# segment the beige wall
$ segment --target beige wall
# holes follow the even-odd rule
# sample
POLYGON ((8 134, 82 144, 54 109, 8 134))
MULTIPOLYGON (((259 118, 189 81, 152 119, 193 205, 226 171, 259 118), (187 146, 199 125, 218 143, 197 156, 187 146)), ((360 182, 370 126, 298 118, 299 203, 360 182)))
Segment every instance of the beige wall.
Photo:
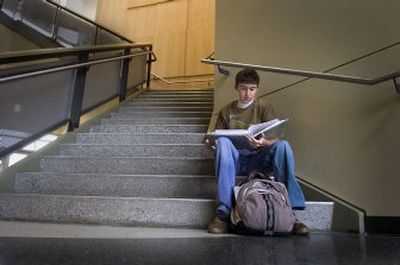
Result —
POLYGON ((97 21, 118 32, 136 42, 149 42, 154 44, 153 48, 159 61, 153 64, 153 72, 163 77, 176 77, 201 76, 213 74, 213 67, 200 63, 201 58, 205 57, 214 50, 215 8, 215 0, 103 0, 98 2, 97 21))
MULTIPOLYGON (((396 93, 392 81, 373 86, 367 86, 312 79, 300 83, 268 97, 282 117, 287 117, 291 120, 287 137, 294 149, 296 160, 296 171, 298 176, 365 210, 368 215, 385 216, 400 216, 400 189, 400 95, 396 93)), ((400 21, 398 14, 400 2, 396 0, 379 1, 371 0, 312 0, 308 1, 294 0, 217 0, 216 5, 216 59, 316 71, 325 71, 394 43, 400 41, 400 29, 394 25, 398 25, 400 21)), ((400 44, 388 50, 336 69, 332 73, 370 77, 374 77, 387 72, 400 69, 399 57, 400 53, 400 44)), ((234 98, 232 88, 234 75, 237 69, 227 68, 232 71, 229 79, 216 73, 216 94, 215 101, 217 109, 234 98)), ((293 83, 303 78, 269 73, 263 73, 261 95, 293 83)))
POLYGON ((0 53, 3 52, 17 51, 24 50, 39 49, 40 47, 24 37, 17 33, 9 29, 9 28, 2 24, 0 24, 0 35, 2 39, 0 43, 0 53))

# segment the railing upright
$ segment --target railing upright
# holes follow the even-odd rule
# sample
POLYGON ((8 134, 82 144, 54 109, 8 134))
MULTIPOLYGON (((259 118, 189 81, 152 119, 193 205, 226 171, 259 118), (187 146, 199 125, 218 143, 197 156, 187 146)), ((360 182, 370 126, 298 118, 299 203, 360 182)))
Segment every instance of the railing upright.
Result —
MULTIPOLYGON (((74 129, 79 127, 79 123, 81 114, 84 91, 85 86, 86 74, 89 69, 89 66, 85 67, 81 67, 76 69, 76 74, 73 91, 72 105, 71 107, 70 120, 69 124, 68 131, 73 131, 74 129)), ((88 52, 82 52, 79 56, 79 63, 84 63, 88 62, 89 54, 88 52)))
POLYGON ((148 64, 147 73, 146 88, 148 89, 150 88, 151 74, 151 68, 153 60, 152 57, 153 53, 152 52, 152 46, 150 46, 149 49, 148 59, 147 64, 148 64))
MULTIPOLYGON (((126 98, 127 85, 128 81, 129 65, 130 60, 133 60, 133 58, 125 58, 127 59, 123 59, 122 64, 121 76, 119 84, 119 101, 121 102, 125 100, 126 98)), ((131 53, 131 49, 130 48, 126 48, 123 55, 126 56, 130 54, 131 53)))

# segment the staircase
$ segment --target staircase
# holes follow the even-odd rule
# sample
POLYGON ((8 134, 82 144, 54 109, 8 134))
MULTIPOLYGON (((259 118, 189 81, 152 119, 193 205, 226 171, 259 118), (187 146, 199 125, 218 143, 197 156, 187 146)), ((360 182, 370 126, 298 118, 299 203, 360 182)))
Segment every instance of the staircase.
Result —
MULTIPOLYGON (((204 148, 202 142, 210 120, 213 104, 213 92, 209 90, 160 91, 152 90, 119 107, 118 111, 106 119, 102 119, 100 125, 92 126, 89 133, 79 133, 75 144, 61 144, 61 154, 56 156, 45 156, 41 158, 41 171, 18 173, 15 177, 15 193, 0 194, 0 220, 11 220, 72 223, 122 225, 126 226, 192 228, 204 229, 214 216, 215 208, 215 186, 214 165, 211 153, 204 148)), ((311 229, 329 231, 331 226, 333 204, 324 202, 307 202, 307 210, 296 213, 299 219, 303 220, 311 229)))

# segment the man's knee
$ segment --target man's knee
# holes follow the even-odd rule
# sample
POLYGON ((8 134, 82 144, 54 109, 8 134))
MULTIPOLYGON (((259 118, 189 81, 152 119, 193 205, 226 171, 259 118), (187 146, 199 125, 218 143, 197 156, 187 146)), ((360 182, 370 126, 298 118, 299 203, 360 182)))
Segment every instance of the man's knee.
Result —
POLYGON ((217 140, 217 148, 233 147, 231 146, 233 146, 232 142, 229 138, 225 137, 219 137, 217 140))
POLYGON ((291 148, 289 143, 287 142, 289 141, 283 140, 279 140, 273 145, 275 145, 275 149, 281 152, 287 152, 287 151, 291 152, 291 148))

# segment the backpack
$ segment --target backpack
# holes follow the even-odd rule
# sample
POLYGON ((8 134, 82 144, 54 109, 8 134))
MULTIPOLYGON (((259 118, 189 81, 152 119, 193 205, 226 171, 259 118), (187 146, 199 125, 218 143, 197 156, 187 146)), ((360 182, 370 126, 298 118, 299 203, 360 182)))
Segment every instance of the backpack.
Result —
POLYGON ((238 186, 233 187, 236 201, 236 205, 231 212, 231 229, 239 234, 262 235, 270 235, 291 233, 296 219, 293 211, 291 207, 286 187, 282 183, 264 179, 254 178, 238 186))

